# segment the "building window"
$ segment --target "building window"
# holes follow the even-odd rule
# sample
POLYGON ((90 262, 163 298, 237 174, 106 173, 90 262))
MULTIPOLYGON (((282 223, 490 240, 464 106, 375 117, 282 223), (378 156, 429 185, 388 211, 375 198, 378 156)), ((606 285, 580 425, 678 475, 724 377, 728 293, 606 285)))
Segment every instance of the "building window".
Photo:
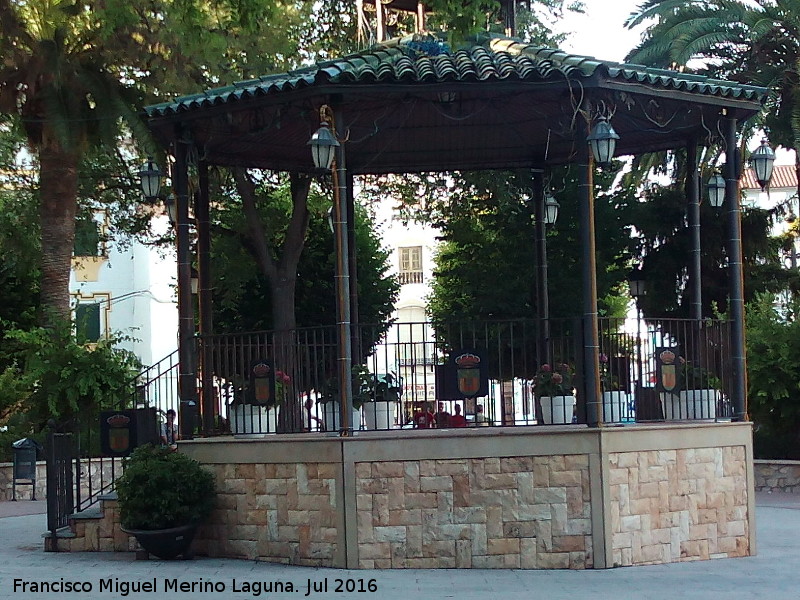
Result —
POLYGON ((75 318, 76 340, 79 344, 94 343, 99 341, 101 337, 101 312, 99 303, 87 303, 75 305, 75 318))
POLYGON ((399 280, 401 284, 419 283, 423 283, 422 260, 422 246, 416 246, 414 247, 403 247, 399 248, 399 280))

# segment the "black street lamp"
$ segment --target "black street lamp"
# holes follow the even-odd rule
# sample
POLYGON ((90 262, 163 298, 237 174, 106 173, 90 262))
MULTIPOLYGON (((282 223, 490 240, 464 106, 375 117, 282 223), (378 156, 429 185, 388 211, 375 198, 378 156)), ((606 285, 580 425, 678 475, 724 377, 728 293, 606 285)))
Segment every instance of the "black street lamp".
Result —
POLYGON ((344 146, 340 148, 340 144, 336 138, 336 130, 333 111, 328 105, 323 105, 320 109, 321 126, 312 136, 308 143, 311 147, 312 157, 316 168, 324 171, 332 171, 333 193, 332 229, 334 229, 336 266, 335 280, 337 317, 337 335, 339 350, 338 365, 340 413, 340 435, 350 435, 356 423, 352 423, 352 343, 350 335, 351 308, 350 301, 350 273, 348 261, 349 252, 347 230, 347 190, 344 146), (335 166, 333 160, 339 150, 335 166))
POLYGON ((336 148, 340 145, 332 131, 328 122, 323 121, 320 127, 312 136, 307 145, 311 146, 312 156, 316 168, 321 170, 330 171, 333 161, 336 148))
POLYGON ((545 199, 545 210, 544 221, 546 225, 554 225, 556 222, 558 217, 560 205, 552 195, 548 192, 545 199))
POLYGON ((175 198, 173 194, 169 194, 164 200, 165 211, 171 224, 174 226, 178 221, 177 208, 177 204, 175 198))
POLYGON ((618 135, 605 117, 601 117, 596 124, 592 131, 587 137, 595 162, 602 165, 610 164, 613 158, 616 144, 616 140, 620 139, 618 135))
POLYGON ((155 162, 153 161, 152 157, 148 157, 147 161, 142 167, 138 173, 142 189, 146 199, 151 202, 157 199, 160 190, 162 173, 155 162))
POLYGON ((707 183, 708 196, 710 205, 715 208, 721 207, 724 202, 725 196, 725 188, 726 186, 724 178, 716 171, 709 179, 707 183))
POLYGON ((775 152, 770 146, 767 139, 763 138, 760 145, 750 156, 750 163, 755 173, 756 179, 760 186, 763 192, 767 186, 771 178, 775 157, 775 152))

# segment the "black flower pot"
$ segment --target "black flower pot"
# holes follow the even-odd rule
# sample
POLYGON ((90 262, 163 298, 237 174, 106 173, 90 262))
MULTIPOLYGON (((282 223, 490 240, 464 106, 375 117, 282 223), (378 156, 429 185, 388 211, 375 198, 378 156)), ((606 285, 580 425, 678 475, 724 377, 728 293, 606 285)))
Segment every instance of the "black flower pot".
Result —
POLYGON ((139 530, 122 528, 123 531, 134 536, 142 547, 149 553, 161 559, 173 559, 180 555, 188 559, 189 548, 196 532, 197 524, 191 524, 178 527, 160 530, 139 530))

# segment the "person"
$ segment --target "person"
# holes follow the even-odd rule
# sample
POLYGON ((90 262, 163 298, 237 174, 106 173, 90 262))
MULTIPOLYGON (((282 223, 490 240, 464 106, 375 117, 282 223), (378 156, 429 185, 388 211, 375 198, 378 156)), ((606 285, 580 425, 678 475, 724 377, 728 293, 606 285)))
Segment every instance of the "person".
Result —
POLYGON ((450 416, 449 422, 449 426, 455 428, 462 427, 466 427, 467 423, 465 416, 461 414, 461 405, 455 403, 454 408, 454 414, 450 416))
POLYGON ((438 402, 438 409, 434 416, 435 424, 436 428, 445 428, 450 427, 450 420, 451 416, 450 413, 445 410, 444 402, 438 402))
POLYGON ((305 431, 312 431, 316 429, 322 431, 324 427, 323 421, 311 412, 314 405, 313 399, 309 397, 304 404, 304 427, 305 431))
POLYGON ((484 413, 483 405, 476 405, 475 424, 478 426, 489 426, 490 422, 489 421, 484 413))
POLYGON ((414 421, 416 428, 433 428, 435 425, 435 416, 431 410, 430 406, 426 405, 424 409, 416 412, 414 417, 414 421))
POLYGON ((175 422, 176 412, 173 408, 166 411, 166 423, 161 423, 161 442, 163 446, 167 446, 173 448, 177 448, 178 432, 177 424, 175 422))

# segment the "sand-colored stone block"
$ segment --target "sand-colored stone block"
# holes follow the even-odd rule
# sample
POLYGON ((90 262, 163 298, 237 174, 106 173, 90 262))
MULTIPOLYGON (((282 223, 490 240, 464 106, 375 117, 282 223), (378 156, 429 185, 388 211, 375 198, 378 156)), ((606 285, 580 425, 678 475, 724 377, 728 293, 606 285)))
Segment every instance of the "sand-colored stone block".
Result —
POLYGON ((404 477, 404 466, 402 462, 396 461, 389 461, 385 462, 372 462, 372 478, 393 477, 401 478, 404 477))

